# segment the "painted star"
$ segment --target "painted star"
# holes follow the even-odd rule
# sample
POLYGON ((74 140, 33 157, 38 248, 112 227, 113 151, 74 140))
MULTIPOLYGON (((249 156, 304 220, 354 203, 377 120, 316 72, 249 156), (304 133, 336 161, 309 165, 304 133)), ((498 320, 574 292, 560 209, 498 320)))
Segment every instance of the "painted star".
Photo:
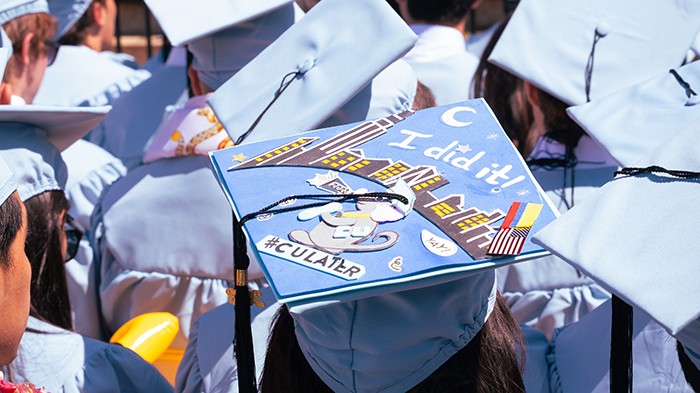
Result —
POLYGON ((247 157, 245 155, 241 154, 237 154, 237 155, 232 156, 232 160, 238 162, 243 162, 247 157))
POLYGON ((530 191, 526 189, 522 189, 517 192, 517 195, 523 197, 529 195, 530 191))
POLYGON ((467 145, 458 145, 456 151, 463 153, 466 153, 472 150, 469 144, 465 144, 467 145))
POLYGON ((498 134, 494 133, 491 133, 487 135, 487 139, 490 140, 496 140, 498 138, 498 134))

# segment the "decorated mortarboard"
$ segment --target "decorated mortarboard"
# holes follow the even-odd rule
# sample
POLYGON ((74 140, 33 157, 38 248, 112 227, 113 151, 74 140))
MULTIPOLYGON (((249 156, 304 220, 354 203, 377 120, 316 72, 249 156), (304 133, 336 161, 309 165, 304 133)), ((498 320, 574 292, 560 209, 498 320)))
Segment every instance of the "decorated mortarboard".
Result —
POLYGON ((80 19, 88 9, 93 0, 49 0, 48 2, 50 14, 56 19, 57 25, 57 31, 55 37, 56 41, 60 40, 80 19))
POLYGON ((302 302, 329 296, 343 297, 343 292, 365 292, 370 296, 373 287, 409 282, 421 277, 438 276, 461 271, 491 269, 495 265, 542 255, 542 250, 527 241, 527 231, 539 229, 555 217, 556 213, 482 99, 414 112, 410 110, 384 118, 210 152, 215 170, 240 219, 286 197, 282 208, 301 211, 275 214, 265 210, 245 224, 245 229, 263 259, 264 268, 280 302, 302 302), (303 208, 306 194, 319 194, 319 207, 303 208), (342 200, 347 193, 354 196, 347 203, 342 200))
POLYGON ((623 166, 629 166, 649 154, 657 147, 670 138, 677 132, 700 117, 700 66, 700 62, 694 62, 679 68, 667 70, 655 78, 614 93, 589 103, 568 108, 568 114, 590 135, 606 148, 611 155, 623 166))
MULTIPOLYGON (((472 101, 414 112, 410 110, 384 118, 215 151, 210 153, 215 171, 261 261, 261 265, 279 301, 297 306, 303 306, 328 300, 347 301, 441 284, 456 285, 455 280, 491 270, 498 266, 544 255, 541 249, 528 242, 528 233, 553 220, 557 214, 483 100, 472 101)), ((492 276, 489 286, 483 282, 476 287, 488 295, 493 288, 492 276)), ((236 253, 237 278, 243 273, 236 253)))
POLYGON ((36 13, 49 13, 49 7, 46 0, 4 0, 0 6, 0 25, 3 25, 11 20, 27 14, 36 13))
MULTIPOLYGON (((700 132, 700 118, 696 120, 633 167, 623 168, 616 178, 535 235, 534 242, 543 246, 598 282, 624 302, 644 310, 670 333, 681 340, 691 331, 697 332, 700 314, 700 299, 695 294, 700 293, 700 265, 697 261, 700 248, 694 228, 700 217, 696 196, 700 190, 700 159, 696 147, 700 132)), ((611 363, 615 366, 621 365, 620 358, 612 353, 611 363)), ((625 313, 616 312, 613 303, 613 326, 620 326, 615 322, 616 314, 624 317, 625 313)), ((618 309, 625 309, 618 299, 618 309)), ((613 340, 614 348, 622 344, 613 340)))
POLYGON ((518 6, 489 58, 490 61, 568 104, 577 105, 606 95, 620 89, 654 77, 667 70, 681 65, 700 27, 700 3, 692 0, 670 1, 618 1, 596 0, 584 2, 573 0, 522 0, 518 6))
POLYGON ((386 2, 381 0, 361 0, 350 2, 339 0, 325 0, 317 5, 214 93, 209 102, 232 139, 236 143, 257 141, 307 131, 317 126, 358 92, 383 69, 407 52, 415 44, 416 36, 386 2), (371 45, 372 56, 366 56, 371 45))
POLYGON ((14 175, 1 156, 0 157, 0 206, 9 198, 11 194, 17 190, 17 184, 14 175))

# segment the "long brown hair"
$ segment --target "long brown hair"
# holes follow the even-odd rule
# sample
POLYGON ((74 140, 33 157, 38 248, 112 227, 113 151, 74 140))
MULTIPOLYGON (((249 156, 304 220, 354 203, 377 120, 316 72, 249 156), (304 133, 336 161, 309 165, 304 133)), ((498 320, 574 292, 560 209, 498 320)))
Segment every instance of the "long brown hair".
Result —
MULTIPOLYGON (((525 356, 525 349, 519 326, 499 292, 494 309, 482 328, 468 344, 454 355, 437 370, 408 392, 415 393, 463 391, 482 393, 525 392, 522 376, 525 356)), ((310 367, 299 346, 294 330, 294 322, 286 306, 282 305, 274 318, 260 385, 261 392, 333 392, 310 367)))
POLYGON ((522 80, 505 70, 487 61, 510 18, 508 14, 496 30, 485 48, 472 81, 472 91, 473 97, 483 97, 491 107, 496 117, 513 143, 523 156, 529 155, 527 143, 528 133, 533 121, 532 111, 527 102, 522 80))
POLYGON ((61 218, 62 214, 69 209, 69 204, 63 191, 47 191, 25 201, 28 220, 28 231, 25 250, 32 266, 30 315, 65 329, 72 330, 72 321, 62 246, 62 242, 65 222, 61 218))

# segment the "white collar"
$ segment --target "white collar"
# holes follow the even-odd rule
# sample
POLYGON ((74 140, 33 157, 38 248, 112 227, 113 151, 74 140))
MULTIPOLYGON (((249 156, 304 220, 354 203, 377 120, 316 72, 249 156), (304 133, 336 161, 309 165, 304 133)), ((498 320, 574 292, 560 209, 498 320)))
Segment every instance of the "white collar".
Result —
POLYGON ((421 24, 411 24, 411 29, 418 35, 418 39, 413 49, 406 54, 406 59, 418 61, 433 61, 437 59, 448 57, 462 52, 466 52, 466 44, 464 36, 460 31, 455 28, 441 25, 421 24))
POLYGON ((27 105, 26 101, 20 96, 15 95, 11 95, 10 104, 11 105, 15 105, 20 106, 27 105))

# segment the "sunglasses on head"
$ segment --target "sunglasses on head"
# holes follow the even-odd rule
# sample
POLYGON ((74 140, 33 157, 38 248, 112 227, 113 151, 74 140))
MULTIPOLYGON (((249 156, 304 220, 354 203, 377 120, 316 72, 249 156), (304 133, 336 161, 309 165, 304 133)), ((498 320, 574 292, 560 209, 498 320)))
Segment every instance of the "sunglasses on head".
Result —
POLYGON ((64 229, 66 235, 67 245, 67 249, 66 254, 64 257, 64 261, 67 262, 76 257, 83 234, 83 230, 79 229, 73 218, 70 215, 66 214, 66 220, 65 224, 64 229))

